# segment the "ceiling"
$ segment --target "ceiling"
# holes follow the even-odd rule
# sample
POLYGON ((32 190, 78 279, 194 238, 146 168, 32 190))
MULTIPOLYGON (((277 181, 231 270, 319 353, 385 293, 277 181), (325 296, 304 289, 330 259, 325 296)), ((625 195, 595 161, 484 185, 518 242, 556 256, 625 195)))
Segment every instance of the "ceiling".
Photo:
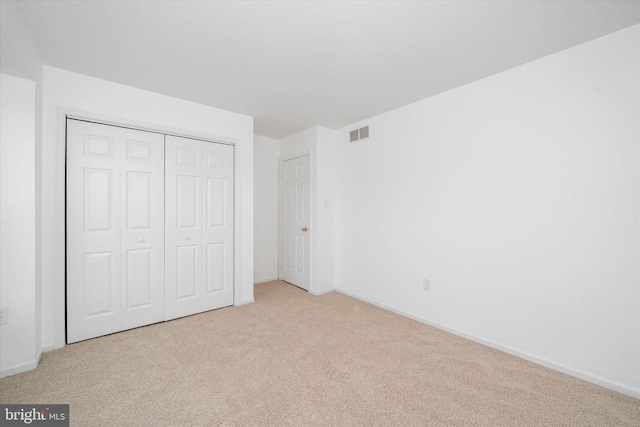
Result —
POLYGON ((256 117, 254 133, 278 139, 315 125, 338 128, 465 84, 604 35, 640 22, 640 1, 368 1, 316 2, 174 1, 21 1, 16 4, 44 64, 256 117))

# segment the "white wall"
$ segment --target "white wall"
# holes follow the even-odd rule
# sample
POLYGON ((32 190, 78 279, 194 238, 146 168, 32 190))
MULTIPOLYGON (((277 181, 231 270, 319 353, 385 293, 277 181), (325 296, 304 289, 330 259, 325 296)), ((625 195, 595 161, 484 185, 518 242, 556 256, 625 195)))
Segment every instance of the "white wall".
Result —
POLYGON ((278 279, 278 201, 279 183, 278 174, 280 150, 280 140, 254 135, 254 208, 255 212, 254 221, 254 282, 259 283, 278 279))
POLYGON ((42 64, 38 52, 18 11, 14 1, 2 1, 0 4, 0 52, 2 61, 0 61, 0 71, 5 74, 32 80, 37 80, 42 74, 42 64))
POLYGON ((337 136, 336 283, 340 290, 625 393, 640 397, 640 151, 639 25, 339 130, 337 136), (370 124, 371 139, 349 144, 348 130, 370 124), (422 278, 432 279, 432 292, 422 291, 422 278))
POLYGON ((335 288, 334 213, 334 201, 333 197, 335 158, 335 131, 319 126, 315 126, 281 140, 281 159, 302 153, 310 153, 311 171, 311 224, 310 228, 311 238, 311 280, 309 292, 315 294, 327 293, 335 288))
MULTIPOLYGON (((21 288, 20 292, 24 295, 28 292, 34 292, 35 298, 35 360, 39 358, 41 346, 40 338, 41 334, 40 302, 41 288, 40 250, 41 230, 41 176, 40 172, 41 162, 42 98, 42 65, 39 54, 17 9, 15 2, 2 1, 0 7, 0 73, 30 80, 35 86, 35 99, 29 99, 35 112, 35 136, 32 144, 20 145, 17 149, 21 158, 21 162, 31 162, 35 170, 31 188, 25 189, 25 194, 32 193, 35 200, 35 211, 33 217, 29 216, 21 219, 21 226, 27 235, 33 232, 35 237, 35 252, 34 281, 22 285, 33 289, 21 288), (25 220, 34 221, 27 224, 25 220)), ((31 347, 33 344, 30 339, 12 341, 11 346, 13 354, 22 354, 25 358, 16 364, 16 369, 4 369, 14 364, 0 363, 0 375, 5 375, 32 368, 35 362, 31 347)), ((2 126, 14 126, 9 122, 3 120, 2 126)), ((0 86, 0 91, 5 90, 0 86)), ((28 131, 33 133, 33 128, 28 131)))
POLYGON ((316 163, 315 168, 316 190, 315 197, 316 239, 314 243, 314 258, 313 285, 310 291, 317 294, 324 293, 335 289, 335 197, 334 190, 335 184, 336 146, 335 130, 317 126, 317 139, 315 149, 315 155, 316 163))
POLYGON ((280 153, 281 158, 285 158, 291 156, 303 153, 309 153, 315 150, 317 139, 317 127, 310 128, 284 138, 281 140, 280 153))
POLYGON ((40 352, 37 324, 36 303, 36 247, 35 224, 36 209, 35 180, 35 81, 1 74, 0 79, 0 307, 8 308, 8 323, 0 326, 0 377, 37 367, 40 352))
POLYGON ((44 66, 44 103, 43 158, 47 159, 42 166, 43 191, 42 210, 43 221, 42 236, 42 319, 43 323, 42 340, 43 348, 61 347, 65 344, 64 313, 64 162, 65 115, 69 113, 191 136, 207 138, 232 142, 236 144, 236 220, 238 224, 236 238, 236 285, 235 304, 241 304, 253 301, 253 118, 186 101, 91 77, 44 66))

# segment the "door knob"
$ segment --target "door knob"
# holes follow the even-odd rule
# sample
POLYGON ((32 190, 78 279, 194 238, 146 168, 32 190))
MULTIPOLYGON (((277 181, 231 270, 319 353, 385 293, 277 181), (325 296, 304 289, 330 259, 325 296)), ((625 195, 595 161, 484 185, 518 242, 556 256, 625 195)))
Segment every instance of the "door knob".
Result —
POLYGON ((138 237, 137 242, 140 243, 144 242, 144 239, 143 238, 139 238, 138 237))
POLYGON ((303 227, 301 230, 304 232, 307 232, 308 230, 308 228, 307 227, 303 227))
POLYGON ((189 240, 192 238, 190 236, 186 236, 185 235, 184 240, 189 240))

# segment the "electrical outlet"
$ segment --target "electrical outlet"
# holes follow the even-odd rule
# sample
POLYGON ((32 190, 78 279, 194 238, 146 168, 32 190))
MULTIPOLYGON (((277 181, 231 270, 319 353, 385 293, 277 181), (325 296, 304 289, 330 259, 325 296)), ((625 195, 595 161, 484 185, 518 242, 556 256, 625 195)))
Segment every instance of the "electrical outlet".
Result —
POLYGON ((431 280, 427 279, 423 279, 423 290, 427 291, 431 291, 431 280))
POLYGON ((8 323, 9 309, 8 307, 3 307, 1 308, 0 309, 0 324, 6 324, 8 323))

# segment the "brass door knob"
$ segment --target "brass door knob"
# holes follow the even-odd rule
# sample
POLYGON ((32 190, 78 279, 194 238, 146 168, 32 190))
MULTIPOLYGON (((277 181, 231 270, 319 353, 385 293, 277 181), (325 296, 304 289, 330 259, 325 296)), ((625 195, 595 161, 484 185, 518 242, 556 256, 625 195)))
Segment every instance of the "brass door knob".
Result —
POLYGON ((304 232, 307 232, 308 230, 308 228, 307 227, 303 227, 301 230, 304 232))

